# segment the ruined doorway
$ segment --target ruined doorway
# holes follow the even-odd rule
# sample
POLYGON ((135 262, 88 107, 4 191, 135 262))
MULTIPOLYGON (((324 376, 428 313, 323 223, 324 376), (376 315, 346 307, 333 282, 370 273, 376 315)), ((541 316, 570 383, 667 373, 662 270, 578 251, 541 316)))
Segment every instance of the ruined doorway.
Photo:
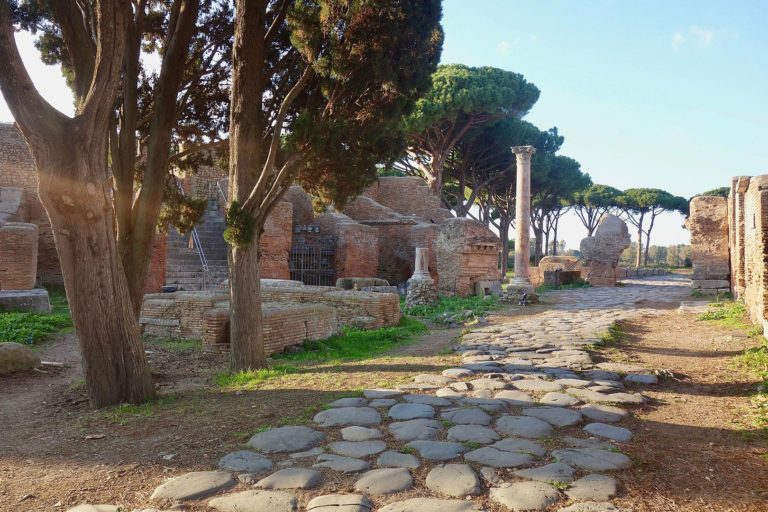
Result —
POLYGON ((335 263, 336 241, 334 237, 318 233, 306 232, 299 234, 294 234, 289 263, 290 279, 300 281, 306 285, 317 286, 334 286, 336 278, 335 263))

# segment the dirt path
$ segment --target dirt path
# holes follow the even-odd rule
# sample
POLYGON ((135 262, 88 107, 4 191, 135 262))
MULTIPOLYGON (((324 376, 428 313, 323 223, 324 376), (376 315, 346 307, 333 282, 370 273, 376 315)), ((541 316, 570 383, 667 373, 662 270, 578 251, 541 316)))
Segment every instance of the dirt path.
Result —
POLYGON ((755 390, 756 381, 732 366, 733 358, 754 343, 741 333, 697 320, 695 315, 673 312, 625 324, 628 340, 606 353, 611 360, 639 363, 649 368, 672 370, 676 378, 663 378, 657 387, 644 391, 653 401, 636 411, 628 427, 637 434, 627 450, 636 463, 631 470, 620 475, 626 494, 615 502, 637 511, 728 511, 739 512, 768 510, 768 433, 748 424, 750 393, 755 390))

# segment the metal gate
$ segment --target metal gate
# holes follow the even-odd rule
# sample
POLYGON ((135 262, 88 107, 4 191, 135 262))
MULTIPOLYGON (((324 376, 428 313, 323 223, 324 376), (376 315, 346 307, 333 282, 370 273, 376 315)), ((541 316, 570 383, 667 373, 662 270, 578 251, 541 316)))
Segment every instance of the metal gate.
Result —
POLYGON ((321 286, 335 286, 335 253, 336 243, 333 237, 296 236, 293 240, 291 251, 289 268, 290 272, 290 279, 300 281, 306 285, 321 286))

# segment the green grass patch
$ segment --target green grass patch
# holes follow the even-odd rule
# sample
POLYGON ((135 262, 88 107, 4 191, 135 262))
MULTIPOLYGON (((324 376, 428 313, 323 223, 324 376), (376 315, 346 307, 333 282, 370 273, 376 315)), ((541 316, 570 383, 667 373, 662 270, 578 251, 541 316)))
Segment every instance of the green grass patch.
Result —
POLYGON ((583 279, 578 279, 573 282, 566 284, 561 284, 558 289, 554 285, 548 284, 541 284, 535 288, 535 292, 538 294, 545 292, 557 290, 575 289, 582 288, 587 288, 591 287, 590 283, 583 279))
POLYGON ((168 396, 138 404, 121 404, 104 410, 101 413, 106 419, 115 424, 124 425, 134 421, 152 417, 158 412, 175 405, 178 401, 178 396, 168 396))
POLYGON ((410 341, 418 334, 425 332, 428 328, 421 322, 412 318, 403 317, 397 326, 388 327, 372 330, 364 330, 352 328, 345 328, 342 333, 323 340, 305 342, 299 352, 287 353, 274 356, 276 360, 299 362, 321 362, 332 363, 367 359, 410 341))
POLYGON ((626 337, 626 333, 623 327, 620 322, 616 322, 609 327, 607 332, 603 333, 600 338, 600 345, 613 345, 618 344, 624 341, 626 337))
POLYGON ((52 313, 46 313, 0 312, 0 342, 15 342, 33 345, 43 340, 50 334, 61 331, 72 326, 72 321, 63 288, 52 286, 49 290, 49 296, 52 307, 52 313))
POLYGON ((440 297, 437 303, 433 305, 428 305, 416 306, 412 308, 405 308, 405 313, 412 316, 428 319, 435 322, 442 323, 469 320, 479 316, 483 316, 492 311, 501 307, 497 298, 490 296, 486 297, 472 296, 470 297, 440 297))
POLYGON ((749 336, 758 336, 762 333, 761 329, 750 322, 748 318, 746 308, 743 302, 739 301, 735 301, 725 302, 719 301, 710 304, 710 310, 702 314, 698 318, 699 321, 712 321, 723 327, 746 331, 749 336))
POLYGON ((286 375, 299 372, 298 368, 292 365, 282 364, 278 364, 267 368, 231 373, 220 373, 215 376, 216 385, 222 388, 233 390, 244 390, 253 389, 260 384, 268 380, 286 375))

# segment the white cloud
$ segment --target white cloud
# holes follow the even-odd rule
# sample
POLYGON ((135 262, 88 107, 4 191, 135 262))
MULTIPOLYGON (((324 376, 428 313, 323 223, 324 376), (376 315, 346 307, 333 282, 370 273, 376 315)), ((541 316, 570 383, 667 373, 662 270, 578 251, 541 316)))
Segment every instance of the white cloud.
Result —
POLYGON ((699 49, 704 49, 710 47, 716 38, 716 32, 712 30, 697 26, 691 26, 684 30, 677 30, 672 36, 671 42, 673 50, 678 51, 685 47, 689 47, 699 49))

